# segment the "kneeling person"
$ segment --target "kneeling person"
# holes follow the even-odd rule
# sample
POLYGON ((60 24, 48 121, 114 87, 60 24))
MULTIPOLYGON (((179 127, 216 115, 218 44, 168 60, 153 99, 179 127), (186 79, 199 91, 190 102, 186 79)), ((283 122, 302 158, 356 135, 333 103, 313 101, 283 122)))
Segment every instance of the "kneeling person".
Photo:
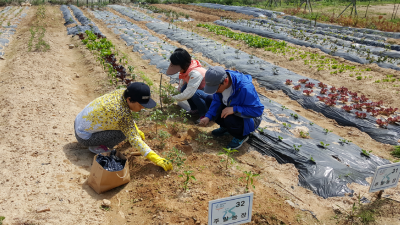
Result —
POLYGON ((255 130, 259 126, 264 107, 261 103, 252 81, 251 75, 245 75, 237 71, 225 70, 221 67, 217 66, 208 69, 205 75, 205 80, 206 84, 204 90, 208 94, 213 94, 213 99, 210 107, 204 118, 200 121, 200 125, 207 125, 210 120, 215 120, 216 123, 220 125, 220 128, 212 131, 212 134, 216 136, 221 136, 226 134, 230 134, 234 137, 227 147, 227 148, 236 149, 243 145, 242 144, 248 140, 249 134, 255 130))
POLYGON ((131 112, 138 112, 144 108, 152 108, 157 105, 150 97, 150 87, 143 83, 136 82, 131 84, 125 89, 120 89, 108 94, 106 94, 94 100, 85 107, 77 116, 75 120, 75 135, 79 143, 89 147, 89 150, 97 154, 106 151, 128 138, 130 144, 138 149, 142 155, 167 171, 173 169, 170 162, 160 157, 143 141, 145 138, 144 134, 137 128, 131 112))

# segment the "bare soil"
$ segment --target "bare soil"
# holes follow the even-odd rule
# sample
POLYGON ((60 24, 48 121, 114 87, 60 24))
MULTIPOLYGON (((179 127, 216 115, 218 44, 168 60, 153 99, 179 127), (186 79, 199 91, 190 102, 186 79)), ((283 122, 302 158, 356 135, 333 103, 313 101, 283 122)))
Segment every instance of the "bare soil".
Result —
MULTIPOLYGON (((246 144, 234 156, 236 163, 225 169, 225 164, 220 162, 224 157, 216 154, 230 141, 229 137, 211 139, 212 146, 206 146, 197 140, 200 132, 209 132, 218 126, 198 127, 194 124, 195 117, 191 118, 178 132, 172 128, 173 121, 168 121, 168 128, 161 128, 173 135, 163 146, 155 137, 155 127, 145 119, 147 114, 142 114, 138 126, 146 133, 146 142, 161 155, 173 147, 183 150, 187 158, 183 168, 168 173, 144 158, 131 155, 137 151, 124 142, 117 146, 117 150, 123 152, 129 159, 131 182, 100 195, 96 194, 86 183, 94 155, 77 143, 74 134, 73 122, 77 114, 91 101, 102 94, 112 91, 116 88, 108 84, 108 77, 94 57, 76 37, 67 36, 59 6, 46 6, 46 33, 44 39, 51 45, 48 52, 27 52, 30 35, 29 30, 35 20, 36 7, 30 7, 28 16, 23 19, 5 52, 5 60, 0 61, 0 84, 4 86, 0 91, 1 98, 0 137, 0 175, 0 216, 6 217, 2 224, 168 224, 207 224, 207 201, 245 192, 244 182, 237 180, 244 175, 242 171, 252 171, 261 175, 255 179, 253 215, 253 224, 335 224, 339 221, 331 218, 335 215, 333 208, 337 204, 348 210, 356 199, 350 196, 325 199, 314 195, 311 191, 298 186, 298 173, 293 164, 279 164, 273 157, 263 156, 246 144), (183 179, 177 176, 184 170, 192 170, 197 181, 190 182, 188 192, 182 189, 183 179), (112 203, 109 211, 102 210, 100 206, 102 199, 110 199, 112 203), (299 209, 309 210, 315 213, 318 221, 308 212, 299 209), (290 206, 286 200, 293 202, 295 207, 290 206), (68 44, 76 45, 70 50, 68 44)), ((364 134, 356 130, 336 126, 334 122, 310 111, 303 109, 280 92, 272 92, 257 88, 260 92, 289 107, 319 124, 339 134, 353 132, 351 137, 343 136, 359 145, 363 143, 375 148, 373 153, 385 155, 385 147, 367 139, 364 134)), ((120 52, 128 55, 130 65, 135 66, 135 72, 142 72, 156 83, 160 78, 160 74, 155 66, 150 65, 129 47, 102 22, 94 19, 90 14, 82 9, 87 17, 95 21, 101 30, 120 52)), ((398 203, 392 202, 383 206, 384 211, 378 216, 378 224, 395 224, 398 220, 398 203)), ((351 187, 371 200, 374 196, 367 193, 368 187, 351 184, 351 187)), ((399 200, 399 188, 384 191, 392 198, 399 200)), ((144 23, 128 20, 143 27, 144 23)))

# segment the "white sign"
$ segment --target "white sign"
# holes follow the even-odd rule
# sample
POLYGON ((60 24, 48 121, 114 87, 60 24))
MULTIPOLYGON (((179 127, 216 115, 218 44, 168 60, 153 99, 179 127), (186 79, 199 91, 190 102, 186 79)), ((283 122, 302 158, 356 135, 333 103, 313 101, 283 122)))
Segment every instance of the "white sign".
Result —
POLYGON ((246 223, 251 222, 252 211, 253 199, 253 193, 249 193, 240 195, 209 201, 209 208, 208 225, 227 225, 242 224, 246 223))
POLYGON ((394 163, 396 164, 391 164, 380 166, 377 168, 372 181, 371 184, 369 192, 374 192, 390 188, 396 187, 398 183, 400 172, 400 163, 394 163))

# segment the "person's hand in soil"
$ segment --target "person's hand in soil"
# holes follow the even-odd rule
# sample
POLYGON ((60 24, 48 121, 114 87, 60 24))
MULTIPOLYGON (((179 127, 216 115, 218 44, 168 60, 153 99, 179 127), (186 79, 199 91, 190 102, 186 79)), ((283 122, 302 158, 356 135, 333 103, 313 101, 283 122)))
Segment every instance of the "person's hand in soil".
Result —
POLYGON ((225 118, 230 115, 234 114, 233 107, 226 107, 223 111, 222 109, 221 118, 225 118))
POLYGON ((204 117, 204 118, 200 120, 199 125, 201 126, 205 126, 209 123, 210 119, 208 117, 204 117))
POLYGON ((157 165, 161 167, 166 171, 174 169, 170 161, 163 158, 157 155, 155 152, 152 151, 148 153, 146 157, 148 159, 157 165))

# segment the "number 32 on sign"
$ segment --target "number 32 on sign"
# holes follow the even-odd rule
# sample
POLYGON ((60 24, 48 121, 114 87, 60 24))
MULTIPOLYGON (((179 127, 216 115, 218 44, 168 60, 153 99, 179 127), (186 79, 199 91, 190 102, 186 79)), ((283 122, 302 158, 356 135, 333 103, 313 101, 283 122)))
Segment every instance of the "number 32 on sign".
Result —
POLYGON ((209 202, 209 210, 208 225, 231 225, 242 224, 246 223, 251 222, 252 209, 253 201, 253 193, 246 193, 248 194, 239 195, 221 199, 214 200, 209 202))

